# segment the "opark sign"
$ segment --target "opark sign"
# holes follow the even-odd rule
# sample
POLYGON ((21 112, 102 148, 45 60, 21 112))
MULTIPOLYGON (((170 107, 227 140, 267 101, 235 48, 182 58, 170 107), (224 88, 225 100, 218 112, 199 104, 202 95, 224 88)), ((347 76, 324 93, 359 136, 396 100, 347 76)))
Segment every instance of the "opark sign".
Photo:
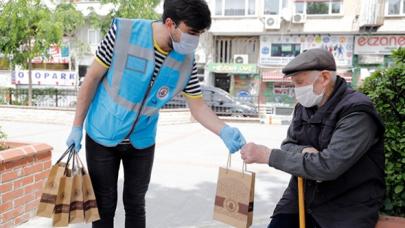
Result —
POLYGON ((357 54, 372 54, 389 55, 393 49, 395 49, 401 47, 405 47, 405 35, 389 36, 391 35, 382 35, 380 36, 359 36, 355 37, 355 48, 354 53, 357 54))
MULTIPOLYGON (((38 85, 61 86, 76 86, 77 76, 76 72, 72 71, 50 71, 32 70, 32 85, 38 85)), ((18 84, 27 85, 29 82, 29 75, 27 70, 22 70, 20 71, 14 71, 12 74, 12 84, 18 84)))

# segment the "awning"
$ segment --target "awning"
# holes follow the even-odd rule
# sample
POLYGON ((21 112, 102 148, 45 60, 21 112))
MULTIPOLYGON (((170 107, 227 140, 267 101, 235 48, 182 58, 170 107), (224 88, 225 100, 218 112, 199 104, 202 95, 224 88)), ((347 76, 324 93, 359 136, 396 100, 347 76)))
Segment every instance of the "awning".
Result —
POLYGON ((265 82, 291 82, 290 78, 289 77, 285 78, 284 79, 284 75, 281 71, 281 69, 275 69, 273 70, 266 70, 262 72, 262 81, 265 82))
MULTIPOLYGON (((265 82, 291 82, 290 77, 288 77, 284 78, 284 74, 281 71, 281 69, 276 69, 272 70, 266 70, 262 72, 262 81, 265 82)), ((338 75, 344 78, 347 82, 351 82, 352 80, 352 72, 350 71, 337 71, 337 75, 338 75)))

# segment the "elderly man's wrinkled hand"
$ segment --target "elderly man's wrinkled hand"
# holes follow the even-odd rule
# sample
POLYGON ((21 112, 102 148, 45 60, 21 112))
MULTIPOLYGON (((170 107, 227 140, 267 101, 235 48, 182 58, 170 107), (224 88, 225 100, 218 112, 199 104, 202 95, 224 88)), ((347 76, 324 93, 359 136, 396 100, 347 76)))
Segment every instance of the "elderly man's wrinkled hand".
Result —
POLYGON ((264 164, 268 164, 271 152, 271 149, 267 148, 266 146, 260 145, 253 143, 249 143, 242 147, 241 154, 241 158, 248 164, 255 163, 264 164))
POLYGON ((307 147, 303 149, 302 152, 303 153, 319 153, 319 152, 316 148, 312 147, 307 147))

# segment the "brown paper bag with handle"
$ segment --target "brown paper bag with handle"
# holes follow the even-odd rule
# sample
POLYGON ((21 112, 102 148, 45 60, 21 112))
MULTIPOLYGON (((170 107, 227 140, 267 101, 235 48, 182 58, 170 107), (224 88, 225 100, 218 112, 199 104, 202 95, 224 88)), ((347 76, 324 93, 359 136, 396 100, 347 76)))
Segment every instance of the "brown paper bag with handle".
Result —
POLYGON ((62 162, 63 158, 71 152, 72 146, 66 150, 58 160, 51 168, 46 183, 43 188, 41 197, 40 202, 38 206, 37 212, 37 216, 52 218, 56 201, 60 180, 63 175, 65 169, 66 163, 62 162))
POLYGON ((231 163, 230 156, 229 154, 227 167, 220 167, 219 172, 215 199, 214 214, 214 219, 239 228, 246 228, 251 226, 253 218, 254 188, 255 182, 255 173, 246 170, 246 163, 243 164, 243 169, 237 170, 230 169, 231 163))
POLYGON ((82 169, 82 176, 83 196, 83 203, 84 215, 84 219, 86 223, 90 223, 99 220, 100 218, 95 195, 91 181, 90 177, 81 160, 78 161, 81 163, 82 169))
POLYGON ((70 203, 69 224, 80 223, 84 222, 84 218, 83 197, 83 187, 82 183, 83 175, 81 163, 78 161, 80 160, 79 156, 76 152, 73 156, 74 156, 73 161, 73 166, 72 171, 73 175, 71 197, 70 203))
POLYGON ((68 159, 67 164, 64 171, 64 175, 61 177, 55 205, 53 219, 53 226, 56 227, 61 227, 68 226, 69 222, 70 203, 71 199, 72 183, 73 179, 72 175, 72 171, 69 167, 69 163, 71 160, 75 152, 71 152, 68 159))

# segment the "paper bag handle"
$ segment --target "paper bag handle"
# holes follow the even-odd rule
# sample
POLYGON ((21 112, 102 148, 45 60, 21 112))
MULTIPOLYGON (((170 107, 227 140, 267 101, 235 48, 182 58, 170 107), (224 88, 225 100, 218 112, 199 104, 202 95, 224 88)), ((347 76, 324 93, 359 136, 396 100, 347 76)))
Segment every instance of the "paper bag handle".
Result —
POLYGON ((66 157, 67 154, 73 149, 74 145, 73 143, 61 156, 57 161, 56 164, 60 163, 63 158, 66 157))
MULTIPOLYGON (((231 157, 231 153, 229 153, 228 156, 227 164, 226 169, 227 172, 228 170, 231 166, 231 159, 232 161, 231 157)), ((242 173, 243 175, 246 171, 247 173, 247 165, 243 160, 242 173)))

